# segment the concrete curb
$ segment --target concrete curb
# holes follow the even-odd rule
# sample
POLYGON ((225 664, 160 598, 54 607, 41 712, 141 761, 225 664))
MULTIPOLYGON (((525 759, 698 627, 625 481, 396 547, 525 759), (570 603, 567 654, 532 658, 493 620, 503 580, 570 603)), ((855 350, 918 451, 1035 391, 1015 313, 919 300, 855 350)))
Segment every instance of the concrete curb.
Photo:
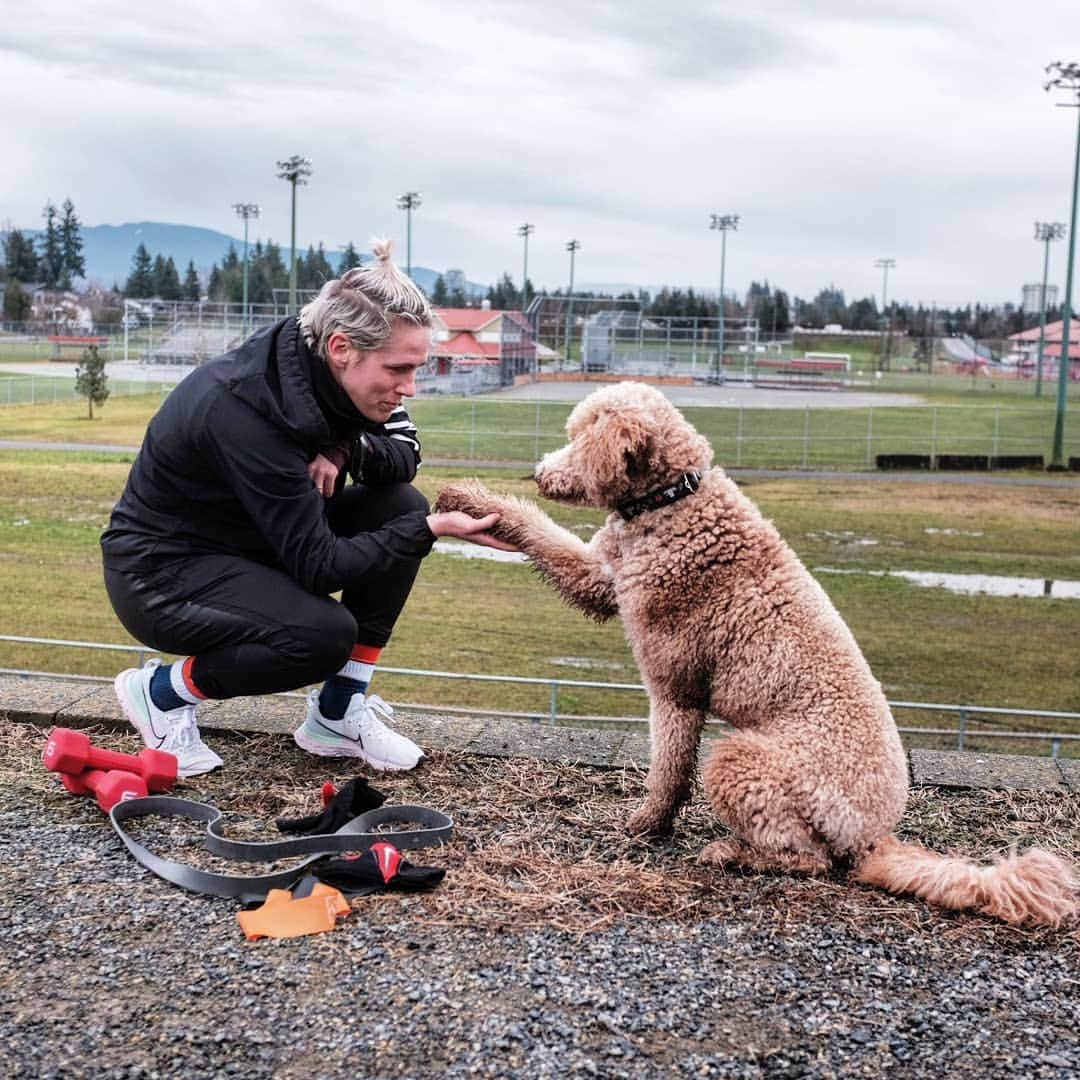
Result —
MULTIPOLYGON (((649 741, 646 732, 555 727, 515 720, 439 714, 402 706, 396 712, 394 727, 425 748, 451 749, 482 756, 523 757, 609 768, 648 769, 649 741)), ((1080 792, 1080 760, 920 749, 908 751, 911 778, 915 785, 948 788, 1080 792)), ((0 714, 13 722, 81 728, 99 727, 121 731, 131 730, 108 683, 51 677, 0 675, 0 714)), ((199 728, 204 732, 238 732, 254 734, 291 734, 304 713, 300 695, 273 695, 208 702, 199 708, 199 728)), ((701 754, 706 756, 711 739, 704 739, 701 754)))

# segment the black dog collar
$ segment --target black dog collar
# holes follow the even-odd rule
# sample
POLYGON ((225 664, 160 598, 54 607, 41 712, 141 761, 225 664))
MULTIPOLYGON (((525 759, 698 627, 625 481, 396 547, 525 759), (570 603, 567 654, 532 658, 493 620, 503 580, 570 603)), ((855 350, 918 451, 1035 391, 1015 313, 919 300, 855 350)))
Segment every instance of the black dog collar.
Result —
POLYGON ((669 484, 651 491, 641 497, 618 504, 617 509, 623 519, 628 521, 648 511, 657 509, 680 500, 697 491, 701 480, 701 474, 696 470, 684 474, 677 480, 669 484))

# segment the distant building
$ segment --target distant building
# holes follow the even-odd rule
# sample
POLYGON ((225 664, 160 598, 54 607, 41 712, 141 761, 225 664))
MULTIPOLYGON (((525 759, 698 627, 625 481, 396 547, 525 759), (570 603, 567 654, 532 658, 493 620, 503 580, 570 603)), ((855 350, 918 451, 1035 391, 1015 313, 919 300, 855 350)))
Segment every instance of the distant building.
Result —
MULTIPOLYGON (((1037 362, 1040 328, 1036 327, 1011 335, 1008 339, 1010 346, 1007 361, 1017 365, 1022 375, 1029 376, 1034 375, 1037 362)), ((1063 319, 1046 324, 1043 353, 1043 377, 1056 377, 1062 352, 1063 319)), ((1073 317, 1070 322, 1068 355, 1070 367, 1069 376, 1072 381, 1080 381, 1080 319, 1073 317)))
POLYGON ((421 390, 465 393, 511 385, 517 376, 534 372, 537 359, 537 347, 527 319, 518 311, 496 310, 482 308, 434 308, 433 313, 433 344, 428 362, 420 375, 421 390))
POLYGON ((466 292, 466 279, 465 272, 460 269, 448 269, 443 276, 447 291, 450 293, 457 291, 466 292))

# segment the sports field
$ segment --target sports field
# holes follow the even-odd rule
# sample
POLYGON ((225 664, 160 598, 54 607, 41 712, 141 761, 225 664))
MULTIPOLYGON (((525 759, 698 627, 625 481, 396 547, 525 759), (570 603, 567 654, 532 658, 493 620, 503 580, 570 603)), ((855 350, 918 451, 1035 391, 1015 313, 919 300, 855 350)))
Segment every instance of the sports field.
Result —
MULTIPOLYGON (((1080 582, 1080 483, 1063 477, 1063 486, 981 484, 951 476, 952 483, 824 476, 751 479, 745 487, 815 574, 850 624, 890 699, 1080 712, 1080 599, 1042 596, 962 595, 896 575, 926 572, 1080 582)), ((473 558, 439 548, 425 563, 405 616, 383 659, 385 667, 626 683, 637 683, 637 674, 618 625, 597 626, 564 607, 524 564, 473 558)), ((0 633, 112 643, 130 642, 109 608, 101 583, 97 539, 126 476, 132 455, 88 449, 84 452, 0 451, 0 633)), ((5 437, 136 446, 156 402, 132 397, 109 401, 93 423, 71 405, 20 407, 0 412, 5 437)), ((551 687, 438 680, 394 675, 383 670, 376 690, 392 701, 547 712, 551 687)), ((0 666, 109 676, 130 660, 121 654, 0 643, 0 666)), ((511 415, 485 403, 436 401, 428 414, 417 407, 429 455, 433 443, 454 457, 455 444, 444 435, 480 404, 487 425, 509 424, 511 415)), ((562 687, 557 698, 560 713, 642 716, 645 698, 637 693, 562 687)), ((418 484, 431 497, 448 478, 480 472, 493 487, 528 496, 533 490, 522 469, 469 467, 425 467, 418 484)), ((557 433, 567 406, 530 407, 541 428, 516 436, 522 461, 561 441, 557 433)), ((769 423, 783 432, 791 417, 778 412, 753 418, 773 461, 796 466, 769 423)), ((549 506, 555 517, 586 535, 598 525, 601 514, 549 506)), ((724 410, 687 411, 722 449, 724 410)), ((952 727, 956 718, 904 712, 901 723, 952 727)), ((1046 730, 1048 722, 1009 717, 986 726, 1046 730)), ((985 748, 1046 753, 1046 743, 1021 746, 994 741, 985 748)), ((506 429, 490 445, 506 446, 506 429)))

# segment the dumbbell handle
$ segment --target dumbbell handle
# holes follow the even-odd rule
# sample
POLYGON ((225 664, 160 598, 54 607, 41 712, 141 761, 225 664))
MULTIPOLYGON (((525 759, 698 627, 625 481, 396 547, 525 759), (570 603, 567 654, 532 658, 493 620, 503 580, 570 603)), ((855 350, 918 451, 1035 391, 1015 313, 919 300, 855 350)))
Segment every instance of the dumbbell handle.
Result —
POLYGON ((141 798, 147 796, 147 787, 142 777, 124 770, 104 770, 90 769, 77 774, 61 773, 61 781, 66 789, 76 794, 94 794, 101 809, 107 813, 119 802, 133 798, 141 798))

